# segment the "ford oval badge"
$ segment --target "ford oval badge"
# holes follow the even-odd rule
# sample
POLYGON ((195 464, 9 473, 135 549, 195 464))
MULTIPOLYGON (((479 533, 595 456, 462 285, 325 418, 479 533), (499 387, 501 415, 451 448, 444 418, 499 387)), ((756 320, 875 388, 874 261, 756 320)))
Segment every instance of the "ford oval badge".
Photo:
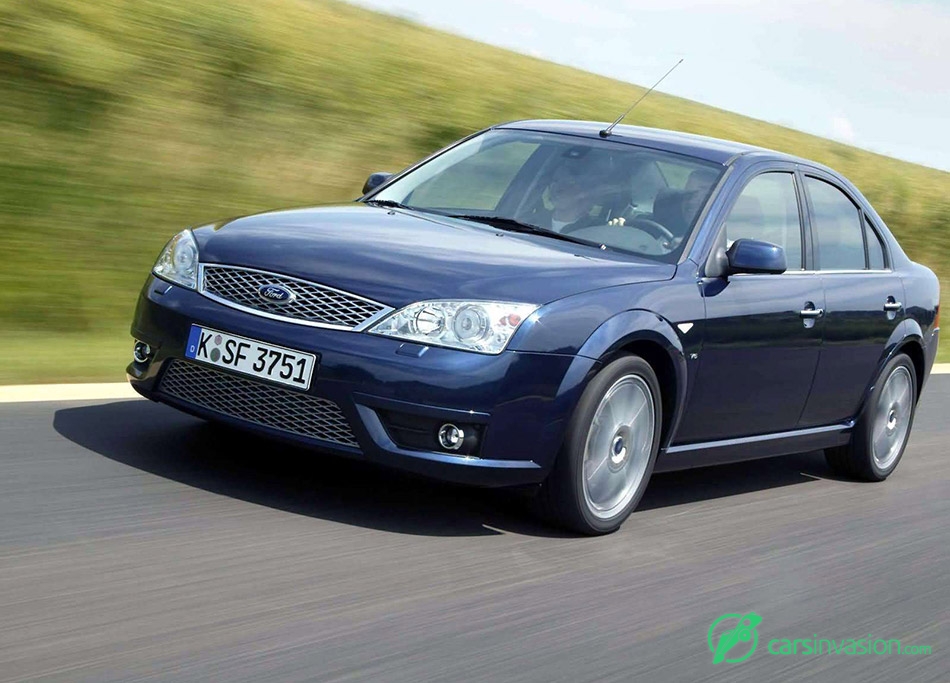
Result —
POLYGON ((267 284, 259 287, 258 292, 259 296, 264 300, 276 303, 286 303, 294 300, 296 296, 294 292, 282 286, 274 284, 267 284))

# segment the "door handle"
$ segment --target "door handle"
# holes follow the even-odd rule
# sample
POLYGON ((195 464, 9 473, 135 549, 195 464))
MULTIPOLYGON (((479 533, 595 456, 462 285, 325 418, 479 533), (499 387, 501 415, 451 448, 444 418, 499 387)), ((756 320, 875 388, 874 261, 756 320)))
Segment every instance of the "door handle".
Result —
POLYGON ((894 300, 894 297, 889 297, 884 306, 884 311, 890 312, 894 312, 899 311, 903 308, 902 302, 894 300))
POLYGON ((800 311, 800 317, 807 319, 816 319, 822 317, 825 311, 821 308, 807 308, 800 311))

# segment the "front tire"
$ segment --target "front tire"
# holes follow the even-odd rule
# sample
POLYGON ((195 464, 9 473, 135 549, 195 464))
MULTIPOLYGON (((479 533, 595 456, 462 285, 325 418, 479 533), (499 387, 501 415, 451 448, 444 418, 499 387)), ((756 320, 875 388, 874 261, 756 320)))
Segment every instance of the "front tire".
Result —
POLYGON ((833 471, 840 475, 867 481, 883 481, 896 469, 908 441, 913 421, 917 399, 917 385, 915 368, 910 358, 904 354, 898 354, 885 365, 864 409, 855 425, 849 444, 825 451, 826 460, 833 471))
POLYGON ((660 442, 662 419, 661 390, 655 373, 650 365, 639 356, 627 355, 614 360, 601 370, 587 386, 571 418, 563 446, 550 475, 542 486, 540 500, 545 515, 570 529, 589 535, 605 534, 616 530, 636 507, 645 491, 653 470, 660 442))

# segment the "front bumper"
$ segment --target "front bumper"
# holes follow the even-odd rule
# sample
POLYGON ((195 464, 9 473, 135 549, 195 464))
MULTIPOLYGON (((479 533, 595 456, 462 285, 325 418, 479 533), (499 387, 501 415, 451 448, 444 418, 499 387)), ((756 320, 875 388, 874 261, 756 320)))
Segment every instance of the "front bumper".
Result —
POLYGON ((507 351, 495 356, 411 344, 369 334, 308 327, 260 317, 223 306, 191 290, 187 290, 150 276, 141 293, 131 331, 134 337, 149 344, 154 351, 149 363, 132 362, 127 369, 129 381, 140 394, 186 411, 282 439, 442 479, 485 486, 503 486, 536 483, 544 480, 560 447, 567 421, 597 361, 578 356, 507 351), (335 402, 349 424, 357 444, 351 445, 312 438, 223 413, 163 392, 162 377, 176 359, 182 359, 192 323, 319 355, 320 359, 308 396, 335 402), (482 438, 477 458, 437 451, 400 447, 382 417, 389 411, 431 419, 478 424, 482 438))

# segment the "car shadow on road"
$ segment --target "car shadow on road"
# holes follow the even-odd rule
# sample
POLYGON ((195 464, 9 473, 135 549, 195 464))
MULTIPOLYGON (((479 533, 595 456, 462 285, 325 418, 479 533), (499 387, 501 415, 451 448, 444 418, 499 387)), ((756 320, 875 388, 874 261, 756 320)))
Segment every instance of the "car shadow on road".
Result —
MULTIPOLYGON (((539 521, 530 512, 530 499, 524 492, 479 489, 432 481, 365 463, 298 448, 188 416, 168 407, 139 399, 57 410, 53 426, 60 435, 82 447, 114 461, 203 490, 300 515, 399 533, 436 536, 468 536, 513 533, 546 537, 572 536, 539 521)), ((829 476, 820 454, 806 454, 777 459, 655 475, 640 507, 654 509, 812 481, 829 476)))

